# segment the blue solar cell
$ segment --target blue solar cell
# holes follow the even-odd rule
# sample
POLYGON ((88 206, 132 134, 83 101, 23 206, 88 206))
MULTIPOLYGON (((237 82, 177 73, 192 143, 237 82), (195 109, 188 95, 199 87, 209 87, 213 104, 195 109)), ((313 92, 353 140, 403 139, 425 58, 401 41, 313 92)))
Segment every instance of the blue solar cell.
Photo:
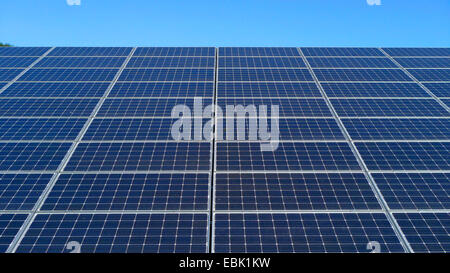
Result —
POLYGON ((32 210, 44 190, 52 177, 52 174, 0 174, 0 210, 32 210))
POLYGON ((26 99, 8 99, 0 99, 0 116, 11 116, 32 117, 45 116, 66 117, 89 116, 99 101, 98 99, 32 99, 34 98, 26 99))
POLYGON ((140 68, 141 67, 158 68, 171 67, 171 68, 175 67, 184 68, 214 68, 215 64, 215 57, 132 57, 126 67, 140 68))
POLYGON ((271 214, 267 213, 225 214, 215 214, 215 221, 214 246, 215 252, 265 252, 269 253, 292 252, 358 252, 367 253, 372 250, 368 246, 369 242, 375 241, 379 243, 381 252, 404 252, 403 248, 385 215, 381 213, 322 213, 318 214, 308 213, 295 213, 285 214, 277 213, 271 214))
POLYGON ((0 81, 10 81, 14 79, 17 76, 24 70, 21 69, 0 69, 0 81))
POLYGON ((322 210, 326 209, 331 210, 360 209, 379 209, 381 208, 371 188, 364 175, 360 173, 345 173, 341 174, 337 173, 310 174, 292 173, 265 173, 229 174, 217 173, 215 180, 215 210, 322 210))
POLYGON ((45 81, 112 81, 119 69, 110 69, 106 68, 98 69, 93 68, 87 69, 77 69, 73 68, 63 69, 44 69, 46 68, 38 69, 29 69, 24 75, 19 78, 19 81, 36 81, 40 82, 45 81))
POLYGON ((224 82, 218 83, 217 92, 217 97, 263 97, 261 98, 270 97, 321 97, 321 94, 315 83, 281 82, 270 83, 252 82, 251 83, 245 82, 224 82))
POLYGON ((438 97, 450 97, 450 83, 424 83, 424 86, 428 88, 432 93, 438 97))
POLYGON ((450 116, 449 112, 444 108, 434 99, 331 99, 331 102, 339 116, 344 117, 355 117, 370 116, 375 117, 379 116, 406 117, 415 116, 444 117, 450 116))
POLYGON ((394 62, 393 62, 388 58, 334 58, 336 57, 330 58, 320 58, 312 57, 307 59, 312 68, 358 68, 356 67, 362 68, 395 68, 397 67, 394 62))
POLYGON ((417 252, 428 252, 432 253, 441 252, 448 253, 450 250, 450 238, 449 234, 450 226, 450 213, 395 213, 394 215, 398 223, 414 251, 417 252))
POLYGON ((449 107, 450 107, 450 99, 442 99, 443 102, 449 107))
POLYGON ((121 67, 121 66, 125 60, 125 57, 45 57, 34 66, 35 67, 61 68, 71 67, 72 68, 85 68, 108 67, 110 68, 115 67, 121 67))
POLYGON ((430 97, 430 95, 416 83, 406 83, 401 83, 320 83, 326 93, 328 97, 430 97))
POLYGON ((244 67, 250 68, 263 67, 270 68, 283 67, 290 68, 294 68, 307 67, 301 57, 240 57, 221 57, 218 61, 219 67, 226 68, 246 68, 244 67))
POLYGON ((0 171, 33 171, 31 170, 40 171, 49 171, 56 170, 66 154, 72 143, 59 143, 55 142, 51 143, 17 143, 9 142, 7 143, 0 143, 0 171))
POLYGON ((37 58, 38 57, 0 57, 0 67, 4 67, 21 68, 25 68, 32 64, 37 58))
POLYGON ((57 141, 70 140, 75 140, 75 139, 83 127, 87 120, 88 119, 64 119, 66 118, 56 119, 39 118, 27 119, 16 118, 2 119, 0 117, 0 140, 31 140, 35 141, 40 140, 53 140, 57 141))
POLYGON ((407 68, 450 68, 450 58, 395 58, 395 59, 402 67, 407 68))
POLYGON ((272 69, 262 68, 258 69, 244 68, 246 69, 229 68, 225 69, 219 69, 218 76, 218 81, 270 81, 314 81, 311 75, 307 69, 272 69))
POLYGON ((15 82, 0 94, 1 97, 102 97, 110 83, 70 82, 42 83, 43 82, 15 82))
MULTIPOLYGON (((162 99, 153 98, 151 99, 108 99, 104 102, 97 115, 97 117, 171 117, 171 110, 177 105, 181 104, 186 106, 193 111, 194 107, 194 99, 190 98, 160 98, 162 99)), ((203 108, 212 103, 212 98, 202 98, 203 108)), ((195 116, 200 116, 203 114, 201 113, 195 116)), ((194 116, 195 112, 190 114, 194 116)))
POLYGON ((317 77, 319 81, 413 81, 410 77, 400 69, 379 69, 359 68, 357 69, 314 69, 314 72, 317 77))
POLYGON ((372 175, 385 200, 391 209, 450 209, 450 173, 373 173, 372 175))
POLYGON ((25 221, 27 217, 27 214, 0 214, 0 253, 4 253, 12 242, 22 226, 25 221))
POLYGON ((175 252, 190 253, 198 253, 207 252, 208 214, 143 214, 116 214, 38 214, 18 247, 16 252, 60 253, 74 250, 66 247, 69 242, 79 242, 81 253, 112 253, 116 252, 125 253, 171 253, 175 252))
POLYGON ((450 48, 384 48, 382 49, 386 52, 391 56, 437 56, 450 57, 450 48))
POLYGON ((222 109, 225 116, 227 104, 234 107, 240 105, 246 107, 253 104, 259 112, 259 106, 266 105, 267 107, 267 112, 270 118, 272 114, 272 106, 279 106, 279 117, 330 117, 332 115, 326 103, 323 99, 312 99, 290 98, 260 98, 262 99, 254 98, 222 98, 218 100, 218 104, 222 109))
POLYGON ((280 142, 274 151, 263 151, 260 142, 236 142, 222 143, 218 142, 216 152, 216 167, 218 171, 275 171, 300 170, 304 171, 309 170, 360 170, 359 165, 348 144, 337 142, 319 142, 315 143, 291 142, 280 142))
POLYGON ((440 140, 450 139, 450 119, 343 119, 342 121, 351 137, 354 140, 433 140, 440 140))
POLYGON ((450 142, 371 142, 364 143, 360 142, 355 144, 365 163, 369 170, 450 170, 450 142))
POLYGON ((127 47, 57 47, 50 52, 47 56, 128 56, 132 49, 133 48, 127 47))
POLYGON ((271 47, 273 48, 265 47, 266 48, 260 47, 223 47, 219 49, 218 56, 253 56, 257 57, 264 56, 301 56, 297 49, 293 47, 271 47))
POLYGON ((450 81, 450 69, 408 69, 408 73, 409 71, 417 80, 422 81, 450 81))
POLYGON ((42 55, 50 49, 50 47, 0 47, 0 56, 40 56, 42 55))
POLYGON ((180 97, 212 97, 214 92, 214 83, 210 82, 189 82, 185 83, 173 82, 163 82, 159 83, 149 82, 131 83, 119 82, 114 85, 108 97, 180 97))
POLYGON ((62 174, 49 194, 40 210, 155 210, 208 210, 209 180, 209 174, 204 174, 62 174))
POLYGON ((154 69, 148 68, 150 69, 124 69, 122 73, 119 78, 119 81, 163 81, 161 82, 168 81, 214 81, 214 69, 210 69, 194 68, 190 69, 178 68, 152 68, 154 69))
POLYGON ((194 171, 209 170, 211 165, 210 158, 210 143, 188 142, 164 143, 150 143, 135 142, 131 143, 79 143, 64 171, 190 171, 194 171))
POLYGON ((384 56, 381 51, 380 51, 376 48, 351 48, 339 47, 336 47, 332 48, 301 48, 301 49, 305 56, 384 56))
POLYGON ((133 56, 215 56, 215 48, 211 47, 140 47, 136 49, 136 50, 133 56))

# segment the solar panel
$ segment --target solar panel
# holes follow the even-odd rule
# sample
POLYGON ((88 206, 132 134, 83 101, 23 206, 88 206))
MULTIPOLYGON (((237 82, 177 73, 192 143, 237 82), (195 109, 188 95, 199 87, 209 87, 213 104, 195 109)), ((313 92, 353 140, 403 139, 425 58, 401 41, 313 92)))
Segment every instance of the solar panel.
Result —
POLYGON ((278 48, 274 47, 270 48, 265 48, 259 47, 261 48, 239 47, 223 47, 219 49, 219 56, 244 56, 251 57, 251 56, 255 57, 278 56, 301 56, 296 48, 290 48, 286 47, 282 48, 278 48))
POLYGON ((50 49, 50 47, 0 47, 0 56, 40 56, 42 55, 50 49))
POLYGON ((119 69, 112 69, 104 68, 98 69, 94 68, 88 69, 66 68, 54 69, 48 69, 44 68, 38 69, 29 69, 24 75, 19 78, 19 81, 36 81, 40 82, 55 81, 112 81, 114 77, 117 73, 119 69))
POLYGON ((101 68, 103 67, 108 68, 121 67, 122 63, 125 61, 125 57, 45 57, 33 67, 52 68, 65 68, 69 67, 78 68, 101 68))
POLYGON ((354 69, 356 68, 342 69, 317 69, 313 69, 319 81, 384 81, 412 81, 402 70, 398 69, 378 69, 362 68, 354 69))
POLYGON ((327 47, 319 48, 310 48, 304 47, 306 48, 301 48, 301 50, 304 54, 306 56, 384 56, 381 51, 380 51, 376 48, 347 48, 343 47, 339 48, 338 47, 332 48, 325 48, 327 47))
POLYGON ((24 70, 18 69, 6 69, 0 68, 0 81, 10 81, 12 80, 22 72, 24 70))
POLYGON ((429 89, 432 93, 438 97, 450 97, 450 83, 424 83, 425 87, 429 89))
POLYGON ((258 68, 260 69, 250 68, 241 69, 233 68, 228 68, 226 69, 219 69, 219 73, 218 78, 219 81, 242 81, 246 82, 251 81, 263 81, 261 82, 269 81, 312 81, 313 79, 311 75, 307 69, 274 69, 258 68))
POLYGON ((450 58, 396 58, 395 60, 402 66, 406 68, 450 68, 450 58))
POLYGON ((144 68, 142 67, 159 68, 167 67, 176 68, 214 68, 215 64, 215 57, 132 57, 126 67, 133 68, 144 68))
POLYGON ((207 47, 202 48, 200 47, 193 48, 195 47, 138 47, 132 56, 159 56, 163 57, 168 56, 215 56, 215 48, 207 47))
POLYGON ((0 95, 2 97, 69 97, 67 98, 75 97, 102 97, 109 85, 109 83, 105 83, 99 82, 100 83, 82 82, 55 82, 51 83, 33 82, 15 82, 4 91, 0 95))
POLYGON ((396 68, 396 65, 388 58, 319 58, 308 58, 308 61, 313 68, 372 68, 396 68))
POLYGON ((450 81, 450 69, 408 69, 408 72, 412 74, 414 77, 420 81, 450 81))
POLYGON ((210 82, 137 82, 119 82, 114 85, 108 97, 156 97, 154 98, 163 97, 212 97, 214 92, 214 84, 210 82))
POLYGON ((416 83, 365 83, 351 82, 353 83, 320 83, 326 93, 328 97, 426 97, 430 98, 430 95, 416 83))
POLYGON ((389 55, 394 56, 433 56, 450 57, 450 49, 448 48, 383 48, 384 52, 385 50, 389 55))
POLYGON ((224 68, 242 67, 243 68, 247 67, 248 68, 256 68, 263 67, 268 68, 285 67, 289 67, 293 68, 298 67, 306 67, 305 63, 303 62, 302 58, 298 57, 268 57, 264 58, 256 57, 222 57, 218 59, 218 63, 219 67, 224 68))
POLYGON ((263 97, 261 98, 270 97, 321 97, 321 94, 315 83, 295 82, 250 82, 219 82, 217 88, 217 97, 263 97))
POLYGON ((450 107, 450 99, 442 99, 443 102, 449 107, 450 107))
POLYGON ((0 253, 6 252, 9 246, 12 242, 19 231, 22 225, 25 221, 27 217, 27 214, 0 214, 0 253))
POLYGON ((34 61, 38 59, 35 57, 0 57, 0 67, 17 68, 26 68, 34 62, 34 61))
POLYGON ((57 47, 50 52, 47 56, 128 56, 133 48, 127 47, 57 47))
POLYGON ((119 81, 160 81, 164 82, 171 81, 214 81, 214 70, 212 69, 195 68, 191 69, 187 68, 170 68, 172 69, 164 68, 157 68, 149 69, 140 68, 138 69, 125 69, 119 77, 119 81))

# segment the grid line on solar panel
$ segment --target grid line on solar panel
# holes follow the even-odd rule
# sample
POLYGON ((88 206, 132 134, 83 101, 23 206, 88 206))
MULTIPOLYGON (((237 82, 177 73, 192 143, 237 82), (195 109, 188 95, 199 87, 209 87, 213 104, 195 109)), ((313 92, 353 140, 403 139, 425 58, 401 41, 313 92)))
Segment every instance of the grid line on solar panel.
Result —
POLYGON ((450 81, 450 69, 407 69, 408 72, 414 76, 417 80, 422 81, 450 81))
POLYGON ((130 47, 57 47, 47 56, 67 56, 65 57, 74 56, 128 56, 133 48, 130 47))
POLYGON ((235 56, 258 57, 275 56, 279 57, 286 56, 300 56, 296 48, 292 47, 252 47, 220 47, 218 55, 222 57, 230 56, 231 57, 235 56))
POLYGON ((160 174, 62 174, 59 178, 47 197, 40 209, 41 211, 50 210, 54 211, 97 210, 115 211, 121 210, 206 210, 210 207, 208 205, 209 185, 209 174, 205 173, 185 174, 160 174))
POLYGON ((450 226, 450 213, 395 213, 394 216, 399 224, 408 241, 415 252, 450 252, 450 238, 449 234, 450 226))
POLYGON ((394 210, 423 209, 450 209, 450 173, 373 173, 372 176, 386 201, 390 209, 394 210))
POLYGON ((394 58, 402 67, 407 68, 450 68, 450 58, 394 58))
POLYGON ((26 68, 30 65, 35 61, 37 60, 37 57, 0 57, 0 67, 7 68, 5 67, 12 68, 26 68))
POLYGON ((97 104, 99 100, 97 99, 37 99, 33 98, 13 99, 2 98, 0 101, 0 116, 34 117, 43 116, 68 117, 75 116, 89 116, 97 104))
POLYGON ((253 82, 220 82, 217 86, 217 97, 257 97, 265 98, 268 97, 321 97, 320 92, 315 83, 311 82, 275 82, 271 83, 253 82))
POLYGON ((25 72, 17 81, 35 81, 39 82, 56 81, 75 81, 79 82, 84 81, 112 81, 114 77, 117 73, 119 69, 103 68, 87 68, 83 69, 75 68, 60 68, 56 69, 38 68, 33 68, 25 72))
POLYGON ((127 68, 146 68, 144 67, 153 68, 213 68, 215 64, 215 57, 132 57, 127 65, 127 68))
POLYGON ((280 142, 274 151, 262 151, 260 142, 218 142, 216 149, 216 171, 279 171, 336 170, 360 170, 359 165, 348 144, 343 142, 318 142, 314 143, 308 142, 280 142))
POLYGON ((222 68, 302 68, 306 67, 306 66, 301 57, 220 57, 218 60, 219 67, 222 68))
POLYGON ((218 104, 222 109, 225 115, 227 112, 227 105, 231 107, 241 105, 245 107, 253 105, 259 108, 263 105, 267 105, 267 114, 271 117, 275 117, 275 112, 272 116, 272 106, 279 106, 279 117, 331 117, 332 115, 324 99, 315 99, 289 98, 218 98, 218 104))
POLYGON ((359 83, 356 82, 352 83, 320 83, 326 93, 328 97, 417 97, 431 97, 428 93, 417 84, 412 82, 408 83, 403 82, 401 83, 359 83))
POLYGON ((396 68, 396 65, 388 58, 382 58, 384 57, 376 58, 360 58, 362 57, 355 58, 351 58, 347 57, 343 58, 331 57, 325 58, 313 57, 307 58, 307 59, 312 68, 396 68))
POLYGON ((110 68, 121 67, 121 66, 125 60, 125 57, 45 57, 37 63, 34 67, 45 68, 110 68))
POLYGON ((83 127, 87 120, 88 119, 64 118, 51 119, 45 118, 34 118, 30 119, 12 118, 4 119, 0 118, 0 140, 3 141, 50 141, 48 140, 57 141, 61 141, 74 140, 83 127))
POLYGON ((407 82, 413 81, 400 69, 393 68, 391 69, 381 68, 377 69, 371 68, 336 68, 332 69, 320 68, 314 68, 313 70, 319 81, 358 81, 362 82, 367 81, 392 81, 407 82))
POLYGON ((449 108, 450 106, 450 99, 442 99, 443 103, 445 103, 449 108))
POLYGON ((433 99, 396 99, 329 99, 337 113, 341 117, 379 116, 395 116, 399 117, 404 116, 410 117, 419 116, 426 116, 447 117, 449 116, 449 112, 433 99))
POLYGON ((186 82, 182 83, 178 82, 162 82, 158 83, 148 82, 117 82, 113 87, 108 97, 156 97, 154 98, 163 97, 213 97, 214 85, 212 82, 186 82))
POLYGON ((215 179, 215 211, 226 210, 320 210, 328 210, 381 209, 379 204, 370 186, 363 173, 310 173, 251 173, 241 174, 233 173, 229 174, 223 173, 218 173, 215 179))
POLYGON ((424 83, 422 84, 436 96, 439 97, 450 97, 450 83, 424 83))
POLYGON ((131 69, 129 68, 124 69, 119 78, 119 81, 164 81, 162 82, 173 81, 214 81, 214 69, 196 68, 187 69, 181 68, 135 68, 131 69))
POLYGON ((25 221, 28 215, 26 214, 0 214, 0 253, 6 252, 10 245, 13 241, 17 233, 19 232, 22 225, 25 221))
POLYGON ((118 213, 116 214, 37 214, 30 227, 17 247, 16 252, 36 252, 40 253, 47 252, 71 252, 65 248, 68 242, 73 241, 79 242, 81 246, 80 253, 111 253, 115 252, 128 253, 139 253, 143 252, 152 253, 171 253, 175 252, 196 253, 207 252, 208 214, 144 214, 118 213))
POLYGON ((0 68, 0 81, 10 81, 14 79, 23 71, 24 71, 23 69, 5 68, 0 68))
POLYGON ((339 48, 340 47, 330 48, 313 48, 304 47, 300 48, 304 55, 308 57, 313 56, 350 56, 354 57, 359 56, 384 56, 377 48, 347 48, 343 47, 339 48))
POLYGON ((132 57, 145 56, 152 56, 157 57, 155 56, 168 57, 172 56, 174 57, 179 56, 183 56, 187 57, 192 56, 192 57, 211 56, 215 56, 215 48, 211 47, 153 47, 138 47, 134 53, 132 57))
POLYGON ((135 142, 131 143, 80 143, 72 155, 64 170, 65 171, 186 171, 190 170, 195 171, 206 171, 210 169, 210 143, 182 142, 154 143, 144 142, 135 142))
POLYGON ((446 140, 450 139, 450 119, 412 119, 343 119, 342 121, 345 126, 347 131, 353 140, 446 140))
MULTIPOLYGON (((172 108, 181 104, 186 106, 190 109, 194 109, 194 99, 190 98, 183 98, 172 98, 128 99, 124 98, 108 99, 105 100, 96 116, 99 117, 171 117, 172 108)), ((208 105, 212 103, 212 98, 202 98, 201 101, 204 106, 208 105)), ((192 111, 191 116, 201 117, 204 112, 198 113, 192 111)))
POLYGON ((314 81, 311 75, 307 69, 300 69, 292 68, 288 69, 284 68, 273 69, 261 68, 256 69, 254 68, 246 68, 242 69, 234 68, 220 68, 218 72, 218 81, 245 81, 243 82, 254 81, 268 82, 275 81, 314 81))
POLYGON ((216 213, 214 221, 215 230, 214 237, 214 252, 225 252, 229 253, 242 252, 340 252, 371 252, 367 248, 368 242, 375 241, 380 244, 380 252, 405 252, 388 220, 383 213, 323 213, 319 214, 307 213, 298 214, 266 213, 228 214, 216 213))
POLYGON ((32 210, 36 203, 52 177, 52 174, 0 174, 0 210, 32 210))
POLYGON ((70 147, 72 143, 60 143, 56 142, 48 143, 21 143, 7 142, 9 143, 0 142, 0 171, 11 171, 52 170, 56 170, 70 147))
POLYGON ((443 170, 450 170, 450 142, 366 142, 357 142, 355 144, 368 169, 372 171, 383 170, 443 170))
POLYGON ((411 57, 418 56, 435 56, 450 57, 450 48, 381 48, 391 56, 395 57, 396 56, 413 56, 411 57))
POLYGON ((90 97, 90 98, 97 97, 102 97, 109 85, 109 83, 73 82, 58 82, 54 83, 32 82, 15 82, 2 92, 0 96, 3 97, 85 97, 83 98, 90 97))
POLYGON ((38 57, 42 55, 52 48, 49 47, 0 47, 0 56, 15 56, 19 57, 34 56, 38 57))

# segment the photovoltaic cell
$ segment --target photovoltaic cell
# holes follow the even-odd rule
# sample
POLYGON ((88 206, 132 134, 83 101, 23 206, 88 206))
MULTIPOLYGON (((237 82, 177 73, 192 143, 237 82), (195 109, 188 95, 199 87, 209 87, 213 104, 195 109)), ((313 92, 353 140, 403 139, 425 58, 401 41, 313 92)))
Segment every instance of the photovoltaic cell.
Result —
POLYGON ((163 81, 161 82, 168 81, 214 81, 214 69, 209 69, 195 68, 191 69, 177 68, 169 68, 171 69, 163 68, 152 68, 145 69, 142 68, 138 69, 124 69, 122 73, 119 78, 119 81, 163 81))
POLYGON ((0 57, 0 67, 22 68, 25 68, 32 64, 37 58, 35 57, 0 57))
POLYGON ((0 47, 0 56, 40 56, 42 55, 50 49, 50 47, 0 47))
POLYGON ((0 214, 0 253, 4 253, 12 242, 22 226, 25 221, 27 217, 27 214, 0 214))
POLYGON ((41 210, 129 210, 208 210, 209 180, 209 174, 62 174, 49 194, 42 207, 41 210))
POLYGON ((218 83, 217 92, 217 97, 266 97, 321 97, 321 94, 315 83, 281 82, 268 83, 256 82, 222 82, 218 83))
POLYGON ((295 171, 318 170, 360 170, 358 163, 349 146, 347 143, 331 142, 306 143, 298 142, 279 142, 276 151, 262 151, 260 142, 234 142, 222 143, 218 142, 216 150, 216 167, 218 171, 285 171, 290 170, 295 171))
POLYGON ((136 49, 136 50, 133 56, 163 56, 161 57, 168 56, 215 56, 215 48, 209 47, 170 47, 140 47, 136 49))
POLYGON ((402 67, 407 68, 450 68, 450 58, 395 58, 395 59, 402 67))
POLYGON ((391 209, 450 209, 450 173, 374 173, 372 175, 385 200, 391 209))
POLYGON ((344 117, 359 117, 370 116, 374 117, 381 116, 390 116, 394 117, 411 116, 449 117, 449 112, 433 99, 332 99, 330 100, 339 116, 344 117))
POLYGON ((360 142, 355 144, 365 163, 369 170, 444 170, 450 170, 450 142, 371 142, 364 143, 360 142))
POLYGON ((149 67, 152 68, 169 68, 167 67, 176 68, 214 68, 215 64, 215 57, 132 57, 126 67, 133 68, 149 67))
POLYGON ((106 68, 121 67, 121 66, 125 60, 125 57, 45 57, 37 63, 34 67, 62 68, 68 68, 66 67, 77 68, 89 68, 104 67, 106 68))
POLYGON ((138 83, 132 82, 131 83, 125 82, 118 82, 113 87, 108 97, 156 97, 154 98, 163 97, 212 97, 214 92, 214 84, 210 82, 188 82, 184 83, 176 82, 142 82, 138 83))
POLYGON ((326 93, 328 97, 430 97, 430 95, 416 83, 404 83, 406 82, 398 83, 356 83, 320 83, 326 93))
POLYGON ((449 107, 450 107, 450 99, 442 99, 443 102, 449 107))
POLYGON ((450 213, 395 213, 394 215, 398 223, 409 242, 415 252, 429 252, 431 253, 442 252, 446 253, 450 251, 450 238, 449 234, 450 224, 450 213))
POLYGON ((348 69, 319 69, 315 68, 314 72, 317 77, 319 81, 413 81, 402 70, 398 69, 372 69, 368 68, 348 69))
POLYGON ((218 56, 248 56, 246 57, 252 56, 256 57, 273 56, 301 56, 296 48, 290 47, 281 48, 281 47, 264 48, 260 48, 252 47, 254 48, 246 47, 223 47, 219 49, 218 56))
POLYGON ((218 173, 215 179, 215 210, 318 210, 325 209, 332 210, 355 209, 379 209, 381 208, 364 175, 360 173, 334 173, 324 174, 278 173, 236 173, 226 174, 218 173))
POLYGON ((52 174, 0 174, 0 210, 31 210, 33 208, 52 177, 52 174))
POLYGON ((109 85, 109 83, 73 82, 59 82, 53 83, 31 82, 15 82, 0 94, 1 97, 102 97, 109 85))
POLYGON ((150 143, 135 142, 131 143, 79 143, 64 171, 190 171, 208 171, 210 168, 210 143, 181 142, 171 143, 150 143))
POLYGON ((37 69, 29 69, 24 75, 20 77, 18 81, 36 81, 40 82, 45 81, 112 81, 119 69, 113 69, 105 68, 97 69, 93 68, 87 69, 78 69, 74 68, 62 69, 45 69, 47 68, 37 69))
POLYGON ((240 68, 238 67, 245 68, 243 67, 252 68, 256 68, 263 67, 267 68, 286 67, 286 68, 291 67, 293 68, 307 67, 301 57, 262 57, 264 58, 258 57, 220 57, 219 60, 219 67, 226 68, 240 68))
POLYGON ((4 69, 0 68, 0 81, 10 81, 12 80, 17 76, 24 70, 20 69, 4 69))
POLYGON ((450 97, 450 83, 424 83, 425 87, 427 87, 432 93, 438 97, 450 97))
POLYGON ((342 121, 351 137, 354 140, 443 140, 450 139, 450 119, 343 119, 342 121))
POLYGON ((14 118, 4 119, 0 118, 0 140, 18 140, 34 140, 32 141, 43 140, 47 141, 50 140, 58 141, 69 140, 75 140, 75 139, 83 127, 87 120, 88 119, 64 118, 59 119, 39 118, 24 119, 22 118, 14 118))
POLYGON ((57 47, 50 52, 47 56, 128 56, 132 49, 131 47, 57 47))
POLYGON ((129 214, 38 214, 18 247, 17 252, 43 252, 54 253, 71 252, 66 247, 69 242, 76 241, 81 245, 80 253, 142 253, 146 252, 157 253, 171 253, 175 252, 192 253, 202 253, 207 252, 207 238, 208 214, 129 214))
POLYGON ((336 47, 334 48, 301 48, 301 49, 305 56, 384 56, 381 51, 380 51, 376 48, 354 48, 336 47))
POLYGON ((59 143, 55 142, 51 143, 17 143, 9 142, 7 143, 0 143, 0 171, 49 171, 56 170, 70 147, 72 143, 59 143))
POLYGON ((322 58, 312 57, 307 59, 312 68, 358 68, 356 67, 362 68, 395 68, 397 67, 394 62, 393 62, 388 58, 334 58, 336 57, 330 58, 322 58))
POLYGON ((221 81, 263 81, 261 82, 269 81, 314 81, 311 75, 307 69, 271 69, 263 68, 255 69, 247 68, 243 69, 231 68, 227 69, 221 68, 223 69, 219 69, 218 80, 221 81))
POLYGON ((389 54, 391 56, 435 56, 450 57, 450 48, 383 48, 383 50, 389 54))
POLYGON ((265 252, 269 253, 292 252, 357 252, 368 253, 367 244, 372 241, 377 241, 381 246, 380 252, 400 252, 404 251, 388 220, 384 214, 380 213, 336 213, 330 214, 326 213, 316 214, 311 213, 293 214, 283 214, 279 213, 271 214, 266 213, 226 214, 215 214, 215 231, 214 242, 215 252, 265 252))
POLYGON ((450 81, 450 69, 408 69, 408 73, 409 71, 417 80, 422 81, 450 81))

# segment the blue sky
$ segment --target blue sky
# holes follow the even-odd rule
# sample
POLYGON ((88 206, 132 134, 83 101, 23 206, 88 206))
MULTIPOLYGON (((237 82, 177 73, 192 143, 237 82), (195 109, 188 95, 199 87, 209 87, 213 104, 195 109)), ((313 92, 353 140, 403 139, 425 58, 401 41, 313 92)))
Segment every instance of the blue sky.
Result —
POLYGON ((450 0, 381 0, 381 5, 368 5, 367 0, 186 0, 81 0, 81 6, 69 6, 65 0, 3 0, 0 12, 0 42, 6 42, 18 46, 264 46, 385 46, 450 47, 450 0))

